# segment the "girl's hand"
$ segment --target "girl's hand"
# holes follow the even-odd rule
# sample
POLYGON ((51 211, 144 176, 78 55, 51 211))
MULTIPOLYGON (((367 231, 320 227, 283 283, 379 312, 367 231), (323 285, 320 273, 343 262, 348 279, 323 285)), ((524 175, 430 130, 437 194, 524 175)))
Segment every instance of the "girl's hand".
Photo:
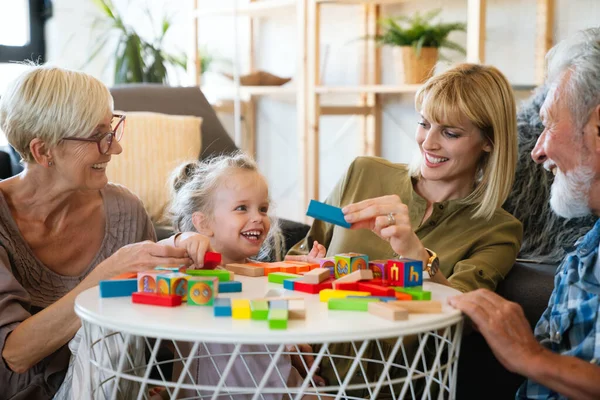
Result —
POLYGON ((185 249, 192 260, 194 265, 201 269, 204 265, 204 256, 207 251, 212 251, 210 244, 210 240, 207 236, 194 232, 184 232, 177 237, 175 241, 175 246, 178 248, 185 249))
POLYGON ((342 210, 345 216, 345 220, 352 224, 351 229, 369 229, 382 238, 390 242, 392 249, 399 255, 406 258, 421 260, 428 257, 425 248, 420 241, 414 232, 410 223, 408 208, 400 199, 398 195, 390 195, 366 200, 346 206, 342 210))
POLYGON ((315 240, 312 248, 308 255, 294 255, 286 256, 284 260, 293 261, 298 261, 312 263, 319 263, 319 259, 325 258, 327 252, 325 246, 321 245, 315 240))
POLYGON ((147 270, 163 264, 188 265, 192 264, 192 260, 188 256, 186 249, 163 245, 148 241, 138 243, 130 244, 123 247, 102 262, 93 271, 100 275, 99 280, 106 279, 127 272, 138 272, 147 270))

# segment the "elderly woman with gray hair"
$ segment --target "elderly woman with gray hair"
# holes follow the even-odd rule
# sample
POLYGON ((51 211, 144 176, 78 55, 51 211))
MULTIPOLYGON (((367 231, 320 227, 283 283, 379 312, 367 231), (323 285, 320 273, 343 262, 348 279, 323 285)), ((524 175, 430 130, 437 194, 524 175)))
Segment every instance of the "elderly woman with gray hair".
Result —
POLYGON ((138 271, 169 263, 190 264, 195 257, 180 237, 178 247, 156 244, 153 226, 139 199, 124 187, 108 183, 105 171, 110 159, 123 151, 119 143, 124 130, 125 116, 113 114, 113 100, 106 86, 88 74, 49 67, 32 67, 13 82, 7 89, 0 103, 0 126, 10 143, 20 154, 25 165, 24 172, 0 183, 0 364, 0 397, 17 399, 86 398, 87 383, 77 361, 84 351, 80 347, 82 333, 80 321, 74 312, 74 300, 78 294, 104 280, 124 272, 138 271))

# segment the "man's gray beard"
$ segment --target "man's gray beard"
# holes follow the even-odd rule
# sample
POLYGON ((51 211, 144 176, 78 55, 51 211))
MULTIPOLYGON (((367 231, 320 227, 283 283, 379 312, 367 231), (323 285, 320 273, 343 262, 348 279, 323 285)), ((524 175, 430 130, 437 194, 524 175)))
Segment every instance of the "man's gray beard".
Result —
POLYGON ((589 196, 590 190, 594 177, 594 172, 591 168, 581 166, 568 173, 563 173, 558 170, 551 188, 551 194, 550 203, 551 207, 556 214, 566 219, 582 217, 590 214, 591 212, 589 205, 589 196))

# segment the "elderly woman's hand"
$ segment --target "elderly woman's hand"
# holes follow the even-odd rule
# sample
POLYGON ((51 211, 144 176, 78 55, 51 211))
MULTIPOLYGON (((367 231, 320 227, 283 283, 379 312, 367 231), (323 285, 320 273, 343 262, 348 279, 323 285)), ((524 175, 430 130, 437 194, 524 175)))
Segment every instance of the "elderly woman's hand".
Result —
POLYGON ((188 255, 192 260, 195 266, 201 269, 204 265, 204 257, 206 252, 212 250, 209 237, 195 232, 185 232, 178 236, 175 242, 175 246, 186 250, 188 255))
POLYGON ((369 229, 382 238, 390 242, 392 249, 399 255, 406 258, 421 259, 426 255, 425 249, 417 236, 414 232, 410 223, 408 208, 400 199, 398 195, 389 195, 363 201, 345 206, 342 210, 345 216, 346 221, 352 224, 351 229, 369 229))
POLYGON ((130 244, 123 247, 101 263, 95 270, 102 273, 101 279, 104 279, 127 272, 137 272, 151 269, 159 265, 171 264, 178 265, 191 265, 192 261, 185 249, 167 246, 148 241, 138 243, 130 244))

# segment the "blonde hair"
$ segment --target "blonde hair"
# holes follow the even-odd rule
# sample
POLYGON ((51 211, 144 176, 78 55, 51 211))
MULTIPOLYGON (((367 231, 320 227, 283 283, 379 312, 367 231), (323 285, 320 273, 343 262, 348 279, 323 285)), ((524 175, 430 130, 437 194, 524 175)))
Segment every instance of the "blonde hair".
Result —
MULTIPOLYGON (((469 196, 462 200, 465 204, 478 204, 472 217, 491 219, 496 209, 502 205, 510 193, 514 179, 517 159, 517 135, 516 106, 512 89, 505 76, 497 68, 490 66, 464 63, 429 79, 416 93, 415 104, 417 111, 424 112, 432 122, 457 125, 461 115, 465 115, 481 132, 493 147, 490 153, 484 153, 479 164, 479 170, 475 179, 475 187, 469 196)), ((420 166, 422 157, 420 154, 408 167, 413 178, 421 179, 420 166)))
POLYGON ((13 81, 8 87, 0 100, 0 128, 5 134, 8 141, 20 154, 24 162, 34 162, 29 146, 34 137, 41 139, 50 147, 57 145, 65 137, 84 137, 90 135, 96 127, 113 112, 113 99, 107 87, 97 79, 85 73, 47 66, 33 66, 13 81))
MULTIPOLYGON (((168 216, 174 229, 181 232, 190 231, 196 231, 192 221, 192 214, 198 211, 212 218, 214 209, 214 192, 222 185, 229 174, 238 170, 255 172, 260 175, 257 164, 252 158, 241 152, 237 152, 231 155, 218 156, 203 162, 197 161, 183 163, 172 172, 171 179, 171 196, 172 200, 168 208, 168 216)), ((274 253, 274 258, 278 261, 282 259, 285 248, 283 236, 276 218, 270 214, 271 227, 256 259, 265 260, 274 253)))

